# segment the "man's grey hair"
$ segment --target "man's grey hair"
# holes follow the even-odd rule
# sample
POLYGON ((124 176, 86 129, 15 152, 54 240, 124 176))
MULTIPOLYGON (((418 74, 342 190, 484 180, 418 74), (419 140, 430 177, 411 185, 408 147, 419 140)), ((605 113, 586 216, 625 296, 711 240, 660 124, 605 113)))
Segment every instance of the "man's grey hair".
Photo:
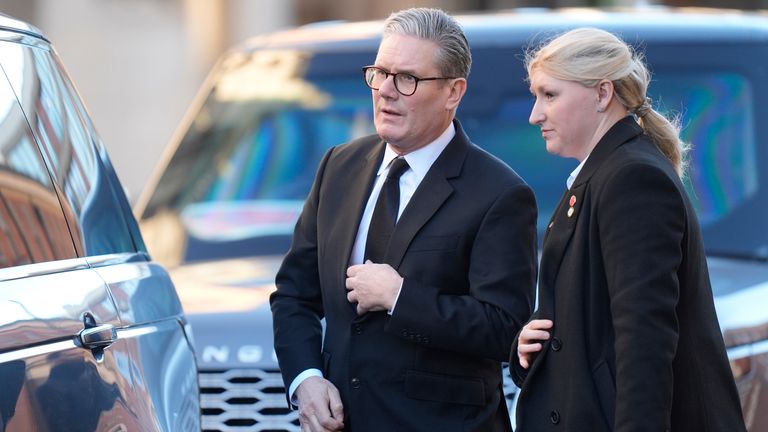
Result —
POLYGON ((435 61, 443 76, 454 78, 462 77, 467 78, 470 72, 471 64, 471 54, 467 40, 459 23, 452 17, 440 9, 428 8, 410 8, 393 13, 386 19, 383 38, 393 34, 406 35, 435 42, 440 48, 435 57, 435 61))

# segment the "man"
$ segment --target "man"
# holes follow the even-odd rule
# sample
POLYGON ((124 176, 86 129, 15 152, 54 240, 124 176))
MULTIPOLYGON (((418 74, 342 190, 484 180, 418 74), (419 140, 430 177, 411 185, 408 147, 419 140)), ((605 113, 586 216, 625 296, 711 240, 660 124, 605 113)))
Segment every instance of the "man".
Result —
POLYGON ((536 272, 536 206, 532 190, 508 167, 470 142, 454 115, 465 91, 471 62, 469 47, 457 22, 440 10, 418 8, 401 11, 389 17, 374 65, 364 68, 364 78, 372 93, 377 135, 356 140, 329 150, 320 163, 316 178, 295 229, 292 246, 276 278, 277 291, 271 296, 276 350, 290 401, 298 405, 303 431, 511 431, 502 389, 500 363, 507 358, 516 333, 531 314, 536 272), (324 338, 320 319, 325 318, 324 338))

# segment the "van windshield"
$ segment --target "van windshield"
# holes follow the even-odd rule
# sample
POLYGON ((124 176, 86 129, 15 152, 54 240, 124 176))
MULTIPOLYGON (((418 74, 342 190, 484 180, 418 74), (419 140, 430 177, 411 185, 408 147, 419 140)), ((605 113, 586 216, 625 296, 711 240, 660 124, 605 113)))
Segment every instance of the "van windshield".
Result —
MULTIPOLYGON (((172 157, 142 215, 144 225, 170 217, 189 236, 183 260, 286 252, 294 225, 313 180, 318 162, 327 149, 353 138, 373 133, 370 90, 364 85, 359 66, 372 63, 374 52, 316 53, 289 50, 234 53, 223 62, 210 93, 172 157)), ((750 228, 766 217, 766 187, 759 174, 763 157, 757 143, 762 131, 757 130, 755 90, 758 81, 737 65, 704 67, 674 64, 674 47, 646 47, 653 75, 649 93, 657 109, 679 115, 683 139, 693 145, 686 185, 697 209, 709 254, 768 259, 768 233, 750 228)), ((472 141, 506 161, 534 188, 539 206, 538 228, 542 231, 565 187, 565 179, 578 162, 548 155, 537 127, 527 124, 532 103, 518 49, 473 48, 474 63, 468 91, 457 115, 472 141)), ((729 47, 685 47, 691 57, 697 48, 708 58, 718 58, 715 52, 729 47)))

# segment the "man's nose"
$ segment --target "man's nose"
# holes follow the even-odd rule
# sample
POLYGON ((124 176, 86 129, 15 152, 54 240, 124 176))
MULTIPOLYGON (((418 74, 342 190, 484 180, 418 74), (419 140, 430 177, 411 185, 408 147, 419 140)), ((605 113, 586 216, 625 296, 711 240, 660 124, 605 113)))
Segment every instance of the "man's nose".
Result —
POLYGON ((399 93, 396 88, 395 83, 395 79, 394 75, 388 75, 379 87, 379 93, 384 97, 389 98, 393 98, 398 97, 399 93))

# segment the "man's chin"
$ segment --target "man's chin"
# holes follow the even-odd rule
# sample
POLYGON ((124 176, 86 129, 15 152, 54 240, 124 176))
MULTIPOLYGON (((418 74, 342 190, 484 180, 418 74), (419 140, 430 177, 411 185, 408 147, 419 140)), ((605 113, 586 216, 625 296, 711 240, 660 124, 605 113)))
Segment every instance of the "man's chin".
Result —
POLYGON ((400 142, 401 138, 398 134, 393 133, 390 128, 384 127, 377 127, 377 133, 382 140, 388 143, 393 146, 398 147, 398 143, 400 142))

